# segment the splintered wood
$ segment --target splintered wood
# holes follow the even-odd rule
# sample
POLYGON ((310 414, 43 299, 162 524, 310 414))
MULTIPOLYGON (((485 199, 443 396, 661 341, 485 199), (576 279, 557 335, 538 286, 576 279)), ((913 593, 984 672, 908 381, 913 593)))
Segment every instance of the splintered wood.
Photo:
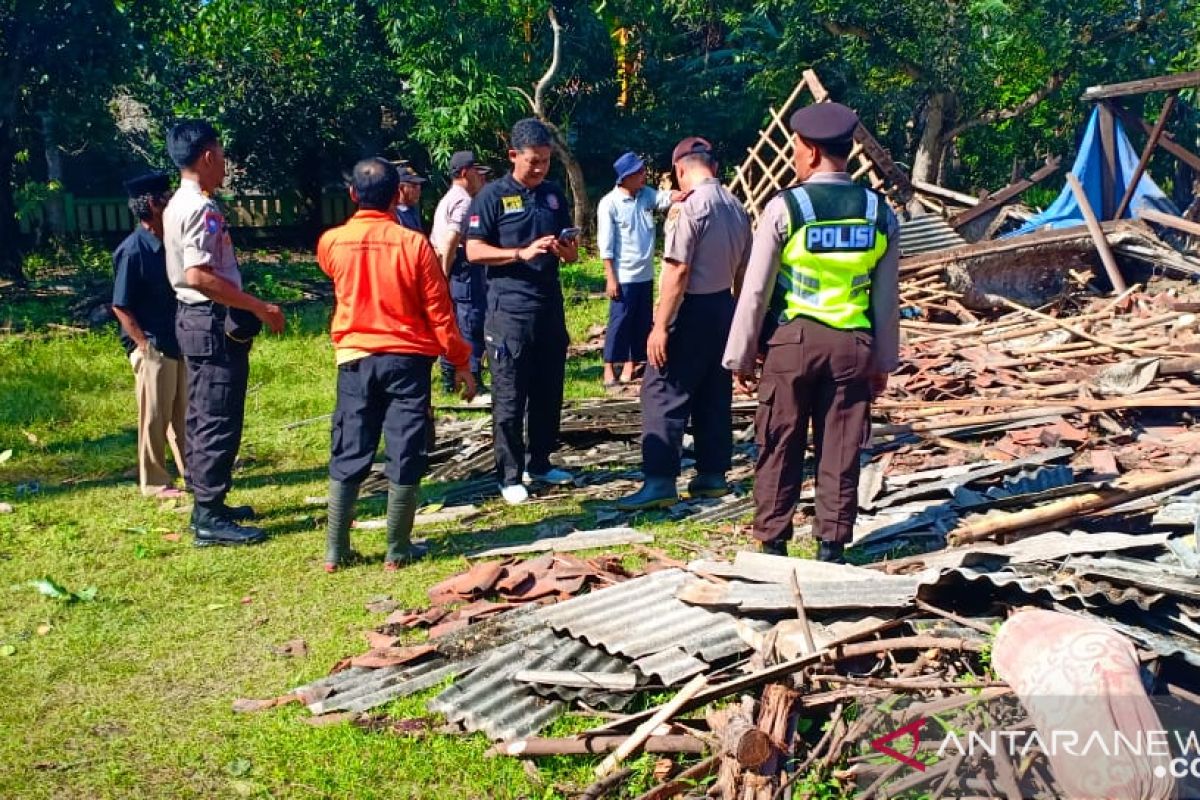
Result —
MULTIPOLYGON (((1075 309, 1065 304, 1049 312, 1021 307, 1011 301, 1003 302, 1013 310, 994 320, 968 325, 940 325, 917 321, 901 323, 907 335, 900 369, 889 381, 889 393, 875 405, 892 423, 875 428, 877 438, 915 434, 925 437, 952 436, 988 427, 1077 414, 1085 418, 1139 408, 1185 408, 1200 401, 1200 390, 1186 379, 1200 363, 1200 335, 1196 313, 1174 309, 1175 298, 1167 294, 1149 295, 1134 288, 1115 299, 1099 299, 1075 309)), ((1087 438, 1086 431, 1076 432, 1061 426, 1047 433, 1049 439, 1087 438)), ((1000 444, 995 457, 1013 459, 1023 452, 1000 444)))

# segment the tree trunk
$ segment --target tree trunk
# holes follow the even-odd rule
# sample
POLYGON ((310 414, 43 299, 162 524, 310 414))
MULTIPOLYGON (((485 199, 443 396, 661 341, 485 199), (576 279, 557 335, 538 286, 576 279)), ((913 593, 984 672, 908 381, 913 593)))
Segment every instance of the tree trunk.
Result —
POLYGON ((591 231, 591 221, 590 204, 586 184, 581 166, 567 145, 564 136, 554 127, 554 146, 553 150, 563 164, 566 171, 573 202, 573 224, 585 231, 591 231))
POLYGON ((53 112, 47 111, 41 113, 44 156, 47 168, 47 184, 57 184, 58 190, 51 189, 46 202, 46 212, 47 228, 52 235, 60 237, 66 233, 64 201, 62 197, 64 174, 62 151, 58 144, 57 121, 53 112))
POLYGON ((912 179, 937 185, 940 177, 943 152, 945 147, 944 134, 953 122, 955 114, 955 98, 953 93, 944 91, 933 94, 923 112, 924 123, 921 136, 913 162, 912 179))
POLYGON ((21 283, 24 279, 22 268, 22 254, 20 246, 20 230, 16 215, 16 209, 13 187, 15 156, 11 125, 9 121, 0 119, 0 277, 8 278, 21 283))

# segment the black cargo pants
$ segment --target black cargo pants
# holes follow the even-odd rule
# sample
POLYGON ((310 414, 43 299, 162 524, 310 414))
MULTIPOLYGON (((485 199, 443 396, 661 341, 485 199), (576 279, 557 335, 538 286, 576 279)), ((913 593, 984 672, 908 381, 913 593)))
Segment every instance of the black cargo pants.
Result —
POLYGON ((249 369, 250 341, 238 342, 225 334, 225 322, 228 309, 221 305, 207 302, 194 305, 179 303, 176 319, 176 333, 187 371, 188 394, 185 453, 186 479, 197 506, 211 506, 223 504, 232 484, 232 471, 241 444, 249 369))

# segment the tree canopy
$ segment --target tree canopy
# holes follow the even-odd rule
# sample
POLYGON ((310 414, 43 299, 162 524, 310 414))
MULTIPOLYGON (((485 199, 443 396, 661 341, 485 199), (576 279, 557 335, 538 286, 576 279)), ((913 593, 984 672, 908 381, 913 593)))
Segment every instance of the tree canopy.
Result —
MULTIPOLYGON (((117 163, 167 166, 160 140, 170 121, 188 115, 208 116, 223 130, 241 187, 295 192, 313 201, 363 154, 410 158, 422 169, 442 170, 452 151, 469 146, 493 161, 502 161, 507 126, 531 112, 533 88, 552 62, 554 38, 546 0, 352 0, 117 0, 110 2, 0 0, 0 239, 16 242, 17 201, 46 192, 67 166, 105 155, 117 163)), ((659 170, 677 139, 693 133, 713 139, 726 166, 737 164, 766 118, 767 106, 786 97, 805 67, 815 68, 835 97, 854 106, 879 138, 916 177, 969 191, 1005 184, 1016 162, 1069 151, 1087 110, 1078 98, 1085 86, 1196 67, 1197 10, 1194 0, 1166 0, 1135 4, 1106 0, 903 0, 883 5, 820 0, 801 5, 780 0, 595 0, 587 3, 555 3, 562 58, 544 90, 542 114, 558 131, 582 178, 571 183, 594 197, 611 185, 611 161, 625 149, 639 151, 659 170)), ((0 248, 0 270, 14 276, 20 264, 13 247, 0 248)))

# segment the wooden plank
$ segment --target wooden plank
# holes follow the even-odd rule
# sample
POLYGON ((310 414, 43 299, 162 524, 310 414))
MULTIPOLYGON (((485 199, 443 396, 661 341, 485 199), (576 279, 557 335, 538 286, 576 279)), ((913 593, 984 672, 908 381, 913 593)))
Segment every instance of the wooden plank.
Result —
POLYGON ((1017 181, 978 202, 975 206, 960 213, 949 220, 950 226, 956 229, 987 213, 997 207, 1002 205, 1053 174, 1059 169, 1061 161, 1059 157, 1054 157, 1030 176, 1017 181))
POLYGON ((1117 167, 1115 119, 1110 107, 1103 103, 1100 107, 1099 127, 1100 131, 1102 168, 1101 177, 1101 206, 1099 213, 1101 220, 1113 219, 1116 201, 1115 194, 1115 179, 1117 167))
MULTIPOLYGON (((1143 208, 1136 212, 1137 217, 1146 221, 1170 227, 1193 236, 1200 236, 1200 224, 1183 218, 1153 209, 1143 208)), ((1173 307, 1178 311, 1181 304, 1176 303, 1173 307)))
POLYGON ((563 687, 612 691, 631 691, 637 688, 638 676, 634 672, 614 673, 587 672, 568 670, 520 670, 513 676, 513 680, 524 683, 530 683, 563 687))
MULTIPOLYGON (((1200 171, 1200 157, 1177 143, 1171 133, 1163 133, 1160 139, 1159 146, 1195 170, 1200 171)), ((1134 128, 1140 128, 1148 135, 1152 133, 1154 127, 1138 115, 1118 104, 1105 102, 1105 105, 1109 106, 1125 125, 1134 128)))
POLYGON ((1075 174, 1069 172, 1067 176, 1068 182, 1078 202, 1086 224, 1114 290, 1119 293, 1126 291, 1127 287, 1108 242, 1098 220, 1090 205, 1084 188, 1075 174))
POLYGON ((1150 134, 1134 172, 1128 180, 1128 184, 1114 214, 1115 220, 1123 217, 1131 202, 1137 186, 1165 130, 1166 125, 1173 111, 1178 95, 1178 91, 1171 91, 1164 101, 1158 118, 1150 134))
POLYGON ((919 192, 937 197, 970 207, 977 205, 981 202, 981 198, 972 196, 936 185, 913 179, 912 183, 915 189, 919 192))
POLYGON ((1200 71, 1160 76, 1121 83, 1095 86, 1087 89, 1082 96, 1084 100, 1089 101, 1159 91, 1171 91, 1200 85, 1200 71))

